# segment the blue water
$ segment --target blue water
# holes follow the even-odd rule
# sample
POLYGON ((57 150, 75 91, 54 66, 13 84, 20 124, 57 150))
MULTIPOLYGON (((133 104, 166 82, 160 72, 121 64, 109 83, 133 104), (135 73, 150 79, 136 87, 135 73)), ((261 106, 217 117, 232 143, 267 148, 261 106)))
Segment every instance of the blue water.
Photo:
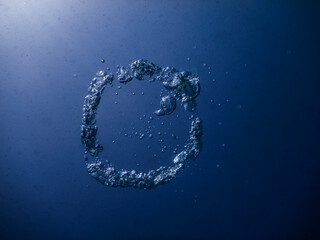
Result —
MULTIPOLYGON (((320 4, 315 1, 232 0, 228 1, 134 1, 72 0, 68 1, 0 0, 0 205, 0 239, 228 239, 260 239, 265 240, 292 239, 320 239, 320 193, 319 182, 320 160, 320 109, 320 33, 318 29, 320 4), (199 75, 201 90, 194 115, 203 120, 202 150, 199 156, 184 169, 169 183, 150 190, 104 186, 89 175, 86 168, 80 134, 83 101, 90 83, 97 71, 109 69, 115 73, 117 64, 125 66, 138 59, 147 59, 162 67, 170 66, 199 75)), ((187 139, 190 127, 189 114, 179 103, 172 114, 158 118, 153 112, 159 108, 161 84, 145 81, 133 80, 119 88, 118 82, 106 87, 97 113, 98 137, 104 147, 103 158, 107 159, 118 169, 134 169, 141 171, 172 165, 174 147, 178 144, 180 152, 187 139), (154 129, 154 136, 141 139, 134 134, 144 132, 149 126, 154 129)))

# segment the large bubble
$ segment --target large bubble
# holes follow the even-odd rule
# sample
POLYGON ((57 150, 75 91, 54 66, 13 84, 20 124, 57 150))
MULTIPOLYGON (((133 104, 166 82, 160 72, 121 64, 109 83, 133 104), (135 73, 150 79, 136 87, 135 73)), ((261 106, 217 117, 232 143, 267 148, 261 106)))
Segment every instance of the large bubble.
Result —
POLYGON ((163 97, 160 102, 160 109, 156 111, 155 110, 155 114, 159 116, 168 115, 172 113, 175 110, 176 106, 176 99, 174 97, 170 96, 165 96, 167 97, 163 97))
MULTIPOLYGON (((103 150, 103 146, 99 142, 96 137, 98 128, 96 124, 96 115, 99 103, 105 87, 112 84, 115 78, 113 74, 103 71, 99 71, 89 84, 88 93, 84 100, 81 134, 82 143, 85 149, 85 160, 88 172, 91 176, 104 185, 115 187, 131 187, 143 189, 152 189, 160 185, 170 182, 185 167, 188 162, 197 158, 200 153, 201 147, 200 141, 202 134, 202 124, 200 118, 191 116, 191 128, 189 132, 189 138, 182 151, 175 156, 173 160, 173 165, 169 166, 162 166, 157 169, 146 172, 141 172, 134 170, 116 170, 109 161, 104 161, 100 155, 103 150)), ((152 81, 160 81, 168 91, 169 95, 162 98, 160 102, 160 108, 153 113, 159 116, 163 116, 171 114, 176 109, 176 102, 180 101, 183 105, 186 111, 196 111, 196 98, 199 94, 200 90, 199 78, 188 72, 180 72, 174 68, 170 67, 166 67, 162 68, 146 60, 137 60, 130 64, 128 69, 122 66, 118 66, 117 75, 118 81, 124 85, 134 79, 142 80, 146 77, 151 78, 152 81)))

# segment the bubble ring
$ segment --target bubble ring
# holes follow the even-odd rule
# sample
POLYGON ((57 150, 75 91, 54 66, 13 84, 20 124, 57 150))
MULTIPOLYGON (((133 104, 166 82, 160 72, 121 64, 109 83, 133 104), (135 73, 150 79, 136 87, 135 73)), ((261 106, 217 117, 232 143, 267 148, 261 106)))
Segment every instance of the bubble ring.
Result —
MULTIPOLYGON (((98 128, 96 124, 96 118, 95 118, 102 94, 107 84, 111 84, 114 80, 114 75, 100 70, 92 80, 88 88, 89 93, 84 100, 81 130, 81 137, 82 143, 85 149, 85 160, 88 173, 98 181, 105 185, 115 187, 130 187, 144 189, 153 189, 160 185, 165 184, 173 180, 176 176, 186 165, 191 160, 196 159, 199 154, 201 149, 202 123, 198 117, 191 117, 191 128, 188 141, 183 150, 174 157, 173 162, 173 166, 162 166, 155 170, 150 170, 147 172, 141 172, 134 170, 116 170, 108 161, 103 161, 99 154, 103 151, 103 147, 96 138, 98 128), (89 161, 88 155, 91 155, 95 159, 89 161)), ((161 68, 146 60, 137 60, 130 64, 130 69, 127 69, 122 66, 118 66, 117 77, 120 83, 126 83, 135 78, 141 80, 146 76, 151 78, 154 81, 161 81, 169 93, 169 96, 163 97, 160 103, 160 109, 154 112, 159 116, 167 115, 173 112, 175 108, 177 100, 183 102, 185 110, 195 111, 196 107, 195 98, 199 95, 200 89, 199 78, 188 72, 180 72, 174 68, 170 67, 161 68)))

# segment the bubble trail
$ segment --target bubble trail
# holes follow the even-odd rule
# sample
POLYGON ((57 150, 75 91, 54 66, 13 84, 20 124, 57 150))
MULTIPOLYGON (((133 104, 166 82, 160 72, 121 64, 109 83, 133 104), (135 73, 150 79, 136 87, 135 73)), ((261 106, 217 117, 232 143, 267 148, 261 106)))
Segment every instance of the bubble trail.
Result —
MULTIPOLYGON (((106 186, 119 187, 130 187, 142 189, 153 189, 160 185, 168 183, 175 178, 178 173, 192 160, 196 159, 200 153, 201 149, 202 123, 199 117, 191 117, 191 128, 189 132, 189 138, 183 150, 178 154, 175 148, 176 157, 174 157, 172 166, 162 166, 157 169, 146 172, 141 172, 134 170, 116 170, 109 161, 105 161, 99 156, 103 150, 103 147, 96 138, 98 129, 96 122, 96 115, 99 103, 104 90, 107 84, 112 85, 115 78, 113 74, 100 70, 92 80, 88 88, 88 94, 84 100, 81 130, 81 138, 85 151, 84 155, 88 173, 98 181, 106 186)), ((188 72, 180 72, 172 67, 166 67, 162 68, 146 60, 141 59, 133 62, 126 68, 119 65, 116 75, 120 84, 128 84, 132 79, 142 80, 146 77, 151 78, 151 82, 160 81, 167 90, 169 95, 162 98, 160 102, 160 109, 155 111, 155 115, 162 116, 171 114, 176 109, 176 102, 180 101, 186 111, 196 111, 196 98, 200 92, 200 88, 199 77, 195 76, 188 72)))

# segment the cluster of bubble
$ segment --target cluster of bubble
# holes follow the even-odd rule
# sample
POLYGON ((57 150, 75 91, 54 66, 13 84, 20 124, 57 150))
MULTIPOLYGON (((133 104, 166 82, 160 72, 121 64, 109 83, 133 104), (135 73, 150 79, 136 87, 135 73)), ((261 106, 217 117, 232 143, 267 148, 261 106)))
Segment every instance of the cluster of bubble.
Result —
MULTIPOLYGON (((107 84, 111 85, 115 78, 113 74, 108 73, 104 71, 99 71, 90 83, 88 90, 89 94, 85 97, 83 109, 83 115, 81 129, 81 136, 82 142, 85 148, 85 159, 88 173, 98 181, 108 186, 117 187, 131 187, 143 189, 152 189, 158 186, 169 182, 176 177, 177 173, 181 171, 189 161, 194 160, 200 153, 201 145, 200 141, 202 134, 202 125, 201 120, 197 117, 191 117, 191 129, 189 133, 189 138, 183 150, 174 157, 172 166, 162 166, 155 170, 151 170, 147 172, 141 172, 134 170, 116 170, 109 161, 105 161, 98 155, 103 151, 103 147, 96 138, 98 128, 97 127, 95 118, 102 94, 107 84), (89 155, 93 156, 93 160, 89 160, 89 155)), ((160 109, 154 112, 156 115, 161 116, 170 114, 175 110, 177 101, 181 101, 186 111, 195 111, 196 105, 195 98, 199 95, 200 89, 199 78, 188 72, 180 72, 172 67, 168 67, 162 68, 146 60, 137 60, 130 64, 129 70, 122 66, 118 66, 117 73, 118 82, 126 84, 134 79, 142 80, 147 76, 153 81, 161 81, 167 90, 169 95, 162 98, 160 102, 160 109)))

